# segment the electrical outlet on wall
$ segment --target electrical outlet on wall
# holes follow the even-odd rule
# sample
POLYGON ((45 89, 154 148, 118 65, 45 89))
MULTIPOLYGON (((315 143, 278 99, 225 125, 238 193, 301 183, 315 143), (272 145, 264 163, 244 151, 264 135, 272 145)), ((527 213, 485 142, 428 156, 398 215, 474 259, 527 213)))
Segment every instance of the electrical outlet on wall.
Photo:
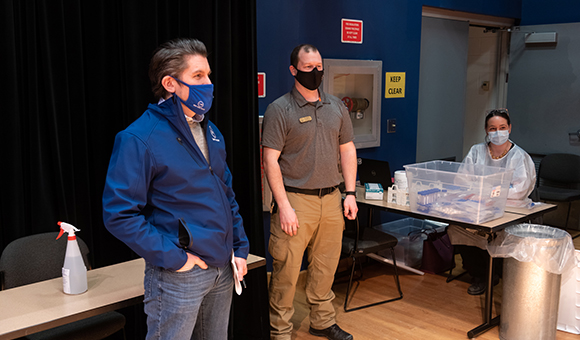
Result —
POLYGON ((395 133, 396 131, 396 119, 388 119, 387 122, 387 133, 395 133))

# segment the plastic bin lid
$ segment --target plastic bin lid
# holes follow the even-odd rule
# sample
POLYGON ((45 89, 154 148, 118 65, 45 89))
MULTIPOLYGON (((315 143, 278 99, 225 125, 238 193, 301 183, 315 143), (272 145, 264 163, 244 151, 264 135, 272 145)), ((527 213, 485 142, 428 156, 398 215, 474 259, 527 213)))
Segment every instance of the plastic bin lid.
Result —
POLYGON ((498 237, 487 245, 488 252, 494 257, 512 257, 521 262, 533 262, 540 267, 545 270, 555 274, 560 274, 571 271, 576 265, 575 250, 571 236, 563 230, 543 225, 531 224, 519 224, 506 228, 504 232, 498 234, 498 237))

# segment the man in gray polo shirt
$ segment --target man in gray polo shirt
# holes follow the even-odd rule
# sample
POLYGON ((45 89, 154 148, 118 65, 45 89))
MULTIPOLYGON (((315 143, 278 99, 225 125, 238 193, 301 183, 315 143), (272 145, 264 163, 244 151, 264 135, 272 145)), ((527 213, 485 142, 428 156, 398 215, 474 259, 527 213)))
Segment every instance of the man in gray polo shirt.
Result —
POLYGON ((262 137, 264 169, 274 197, 271 218, 269 251, 273 258, 273 270, 270 282, 270 318, 272 339, 290 339, 293 325, 290 320, 294 312, 293 302, 304 251, 308 249, 308 269, 305 293, 310 309, 310 334, 340 340, 353 339, 352 335, 344 331, 336 324, 333 302, 334 294, 331 289, 340 255, 342 235, 344 224, 341 196, 338 186, 344 177, 346 196, 344 200, 344 216, 354 220, 358 210, 355 198, 355 187, 357 163, 352 124, 346 107, 339 99, 318 89, 322 79, 323 69, 322 59, 318 50, 312 45, 299 45, 292 51, 290 71, 296 80, 292 90, 269 105, 264 115, 262 137))

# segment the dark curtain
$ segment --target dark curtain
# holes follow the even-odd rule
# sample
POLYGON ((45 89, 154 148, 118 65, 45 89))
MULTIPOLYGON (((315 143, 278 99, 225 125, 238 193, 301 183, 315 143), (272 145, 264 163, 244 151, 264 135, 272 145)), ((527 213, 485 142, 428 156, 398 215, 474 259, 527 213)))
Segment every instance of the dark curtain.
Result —
POLYGON ((58 230, 57 221, 66 221, 82 229, 78 234, 91 248, 90 260, 95 268, 131 259, 136 256, 122 243, 109 234, 102 222, 101 194, 115 135, 142 114, 153 98, 147 74, 148 64, 154 49, 161 43, 176 37, 196 37, 207 45, 215 92, 214 105, 208 116, 220 128, 227 142, 228 162, 234 177, 234 186, 253 254, 265 256, 262 223, 258 131, 255 0, 176 1, 110 0, 40 0, 36 1, 2 0, 0 4, 0 76, 3 83, 2 126, 1 140, 5 151, 2 164, 2 186, 0 197, 0 250, 13 240, 27 235, 58 230))

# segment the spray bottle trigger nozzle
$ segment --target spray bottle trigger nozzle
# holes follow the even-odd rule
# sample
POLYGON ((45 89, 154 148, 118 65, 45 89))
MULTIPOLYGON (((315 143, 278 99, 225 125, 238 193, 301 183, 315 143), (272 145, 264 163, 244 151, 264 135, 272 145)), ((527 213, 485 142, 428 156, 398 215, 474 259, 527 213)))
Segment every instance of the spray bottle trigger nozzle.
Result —
POLYGON ((68 223, 59 221, 57 224, 60 226, 60 232, 57 238, 57 239, 61 237, 64 232, 67 232, 69 236, 70 237, 74 237, 74 233, 77 231, 81 231, 79 229, 68 223))

